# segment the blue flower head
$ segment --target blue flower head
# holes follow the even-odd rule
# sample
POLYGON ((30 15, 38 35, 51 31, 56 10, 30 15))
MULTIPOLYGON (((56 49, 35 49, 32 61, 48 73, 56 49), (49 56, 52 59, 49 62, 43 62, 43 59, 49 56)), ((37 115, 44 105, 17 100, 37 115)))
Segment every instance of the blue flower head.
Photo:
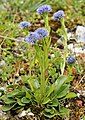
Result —
POLYGON ((38 39, 42 39, 49 35, 48 30, 44 28, 39 28, 34 32, 38 33, 38 34, 40 38, 38 39))
POLYGON ((69 64, 73 64, 76 60, 73 56, 69 56, 67 59, 67 61, 69 64))
POLYGON ((30 23, 26 21, 23 21, 19 23, 19 28, 27 28, 31 26, 31 24, 30 23))
POLYGON ((47 13, 52 11, 52 9, 50 5, 42 5, 44 6, 40 6, 37 10, 38 14, 40 15, 45 13, 46 12, 47 13))
POLYGON ((59 11, 53 14, 54 21, 55 20, 60 20, 64 15, 64 11, 63 10, 59 10, 59 11))
POLYGON ((28 44, 33 44, 37 42, 38 42, 39 38, 39 36, 36 32, 32 32, 27 36, 26 37, 26 42, 30 43, 28 44))

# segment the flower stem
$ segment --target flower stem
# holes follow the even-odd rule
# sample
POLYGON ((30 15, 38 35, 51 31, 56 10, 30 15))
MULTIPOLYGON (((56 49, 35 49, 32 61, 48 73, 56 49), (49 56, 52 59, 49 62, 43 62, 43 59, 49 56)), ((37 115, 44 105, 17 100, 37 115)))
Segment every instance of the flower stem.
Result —
POLYGON ((49 14, 45 13, 44 12, 43 17, 45 23, 45 27, 48 31, 50 34, 50 28, 48 20, 48 15, 49 14))
POLYGON ((65 64, 68 51, 68 47, 67 42, 68 38, 65 26, 64 19, 63 17, 60 21, 62 26, 63 33, 64 37, 64 50, 63 63, 61 70, 61 74, 63 75, 64 74, 65 64))
POLYGON ((41 93, 42 99, 45 95, 45 74, 44 67, 41 71, 41 93))
POLYGON ((32 57, 31 59, 32 55, 32 46, 30 45, 28 45, 28 54, 29 66, 29 75, 30 79, 28 81, 29 84, 32 91, 33 91, 32 80, 31 72, 32 64, 32 57))

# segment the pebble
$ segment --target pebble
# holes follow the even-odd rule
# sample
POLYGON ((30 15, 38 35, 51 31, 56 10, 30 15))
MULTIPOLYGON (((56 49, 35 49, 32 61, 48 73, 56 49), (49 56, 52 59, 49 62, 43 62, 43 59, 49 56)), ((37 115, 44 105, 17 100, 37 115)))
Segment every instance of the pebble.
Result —
POLYGON ((81 42, 85 43, 85 27, 81 26, 77 26, 76 33, 76 38, 77 38, 76 42, 81 42))
POLYGON ((83 48, 82 50, 82 47, 74 47, 73 43, 72 43, 68 45, 68 49, 72 51, 74 53, 84 53, 85 55, 85 49, 83 48))
POLYGON ((28 116, 34 116, 34 115, 31 111, 30 113, 29 111, 28 116))
POLYGON ((0 63, 1 66, 5 66, 6 64, 4 60, 1 60, 0 63))
POLYGON ((19 118, 26 116, 26 111, 24 109, 22 112, 18 114, 19 118))

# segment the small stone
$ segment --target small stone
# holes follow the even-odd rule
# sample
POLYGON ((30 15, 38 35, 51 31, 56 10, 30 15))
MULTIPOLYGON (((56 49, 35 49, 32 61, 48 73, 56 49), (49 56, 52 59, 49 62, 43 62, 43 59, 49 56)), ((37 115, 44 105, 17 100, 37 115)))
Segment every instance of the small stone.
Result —
POLYGON ((6 91, 6 88, 4 87, 0 87, 0 91, 6 91))
POLYGON ((55 58, 55 55, 53 54, 51 54, 51 58, 55 58))
POLYGON ((75 49, 74 47, 74 52, 77 53, 85 53, 85 50, 81 50, 83 49, 80 47, 76 47, 75 49))
POLYGON ((34 116, 34 115, 31 111, 30 113, 29 111, 28 116, 34 116))
POLYGON ((40 23, 44 23, 44 20, 40 20, 40 23))
POLYGON ((85 44, 83 47, 82 45, 82 50, 85 50, 85 44))
POLYGON ((67 108, 70 106, 66 105, 66 109, 67 108))
POLYGON ((70 31, 68 34, 67 32, 68 39, 69 41, 72 36, 72 33, 70 31))
POLYGON ((6 65, 5 61, 3 59, 0 63, 1 67, 2 66, 6 65))
POLYGON ((19 118, 26 116, 26 111, 24 110, 20 113, 19 113, 18 117, 19 115, 19 118))
POLYGON ((85 27, 81 26, 77 26, 76 32, 77 42, 83 42, 84 44, 85 40, 85 27))
POLYGON ((73 43, 68 45, 68 49, 73 50, 73 43))
POLYGON ((80 97, 80 93, 77 93, 77 96, 80 97))
POLYGON ((58 39, 57 42, 59 45, 63 45, 63 41, 60 39, 58 39))

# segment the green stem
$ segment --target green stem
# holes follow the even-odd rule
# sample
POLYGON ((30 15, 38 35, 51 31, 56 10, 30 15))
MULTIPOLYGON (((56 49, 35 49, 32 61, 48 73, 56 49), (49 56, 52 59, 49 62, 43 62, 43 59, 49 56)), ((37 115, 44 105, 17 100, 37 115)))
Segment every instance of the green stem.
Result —
POLYGON ((29 45, 28 48, 28 53, 29 65, 29 76, 31 76, 31 59, 32 55, 31 57, 32 52, 31 49, 31 45, 29 45))
POLYGON ((47 40, 48 38, 47 39, 44 39, 42 40, 42 44, 43 44, 43 57, 42 57, 42 66, 41 66, 41 95, 43 99, 45 95, 45 85, 46 85, 46 81, 45 81, 45 73, 48 67, 48 52, 49 52, 49 47, 47 43, 49 41, 47 40), (47 40, 47 41, 46 41, 47 40))
POLYGON ((50 34, 50 28, 48 20, 48 15, 49 14, 45 13, 44 12, 43 17, 45 23, 45 27, 48 31, 50 34))
MULTIPOLYGON (((42 45, 43 49, 41 49, 42 53, 41 52, 40 56, 37 56, 41 58, 39 59, 38 57, 40 64, 39 62, 40 66, 41 78, 41 83, 40 87, 41 93, 41 101, 43 101, 43 97, 44 98, 46 93, 44 92, 46 92, 45 87, 46 86, 45 73, 48 66, 48 56, 49 48, 51 40, 51 39, 48 38, 50 37, 46 37, 46 38, 42 40, 42 45)), ((43 17, 45 23, 45 27, 48 31, 50 34, 50 28, 48 20, 48 15, 49 14, 45 13, 44 12, 43 17)))
POLYGON ((45 73, 44 68, 41 72, 41 93, 42 99, 45 95, 45 73))
POLYGON ((28 45, 28 54, 29 66, 29 73, 30 79, 29 77, 28 84, 29 84, 32 91, 33 91, 32 80, 31 76, 32 78, 31 74, 32 62, 31 58, 32 56, 32 49, 31 45, 28 45))
POLYGON ((70 65, 68 66, 69 76, 73 75, 72 74, 72 69, 73 65, 70 65))
POLYGON ((64 49, 66 50, 64 50, 63 63, 61 70, 61 71, 62 76, 64 72, 66 59, 68 51, 68 47, 67 42, 68 38, 65 26, 64 19, 63 17, 60 21, 62 26, 63 33, 64 37, 64 49))

